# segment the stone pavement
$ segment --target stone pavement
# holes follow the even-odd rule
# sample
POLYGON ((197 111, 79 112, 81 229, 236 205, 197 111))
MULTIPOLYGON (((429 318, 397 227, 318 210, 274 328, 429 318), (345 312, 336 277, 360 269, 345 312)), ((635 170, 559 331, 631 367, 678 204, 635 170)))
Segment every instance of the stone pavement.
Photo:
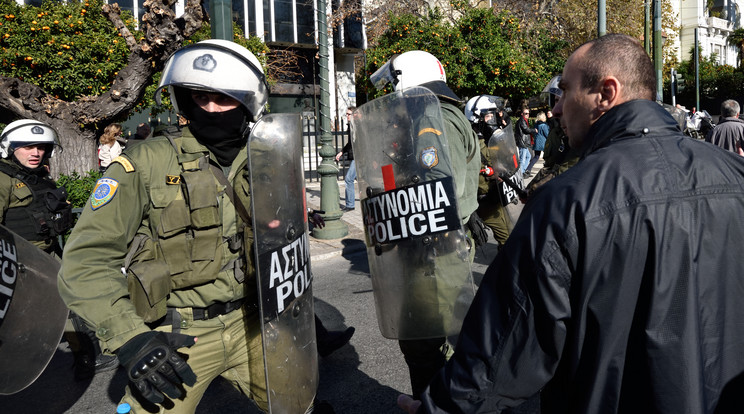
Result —
MULTIPOLYGON (((350 254, 365 250, 364 239, 364 232, 361 209, 358 194, 358 184, 355 188, 357 195, 355 203, 355 210, 344 212, 341 219, 348 226, 349 232, 344 238, 323 240, 312 236, 312 231, 309 239, 311 260, 322 260, 331 257, 350 254)), ((306 182, 306 191, 307 207, 312 208, 319 209, 321 203, 320 196, 321 186, 319 182, 306 182)), ((342 180, 338 182, 339 187, 339 191, 342 196, 345 192, 345 184, 342 180)), ((343 205, 343 201, 339 199, 339 208, 343 205)))
MULTIPOLYGON (((322 240, 312 236, 312 231, 309 239, 311 260, 321 260, 332 257, 342 255, 346 255, 365 250, 364 238, 365 239, 359 194, 358 181, 355 186, 356 197, 355 206, 355 210, 344 212, 341 218, 347 225, 349 229, 349 233, 344 238, 334 239, 322 240)), ((312 208, 319 209, 321 203, 320 196, 321 187, 320 182, 306 182, 306 200, 308 208, 312 208)), ((532 177, 525 179, 525 185, 531 181, 534 176, 543 166, 543 160, 541 157, 531 169, 532 177)), ((344 204, 343 197, 345 193, 345 184, 343 180, 338 180, 340 198, 339 203, 339 208, 344 204)), ((515 222, 518 217, 511 217, 515 222)), ((517 211, 521 211, 520 207, 517 211)))

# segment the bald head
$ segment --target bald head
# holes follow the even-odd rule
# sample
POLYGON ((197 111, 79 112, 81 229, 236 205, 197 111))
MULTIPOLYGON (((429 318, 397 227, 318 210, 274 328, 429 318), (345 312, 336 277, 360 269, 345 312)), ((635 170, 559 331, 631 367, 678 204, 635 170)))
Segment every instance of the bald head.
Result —
POLYGON ((602 116, 614 107, 631 100, 642 99, 655 100, 656 83, 653 66, 650 59, 638 41, 626 35, 609 34, 585 44, 579 47, 567 60, 559 85, 562 90, 562 95, 553 110, 554 115, 561 117, 561 124, 568 137, 570 146, 577 149, 585 145, 586 135, 593 124, 602 116))
POLYGON ((589 89, 596 88, 606 76, 615 76, 623 86, 626 100, 642 99, 655 100, 656 92, 656 78, 653 64, 649 56, 643 48, 638 40, 627 35, 619 34, 609 34, 584 44, 579 49, 584 49, 582 58, 576 62, 576 68, 583 73, 582 86, 589 89))

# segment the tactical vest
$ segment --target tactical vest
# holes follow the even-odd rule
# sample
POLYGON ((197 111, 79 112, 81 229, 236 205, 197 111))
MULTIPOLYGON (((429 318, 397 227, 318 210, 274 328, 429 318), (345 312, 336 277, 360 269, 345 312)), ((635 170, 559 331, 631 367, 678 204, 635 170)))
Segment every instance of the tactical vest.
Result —
POLYGON ((215 181, 217 175, 222 173, 209 165, 208 153, 184 153, 180 146, 180 141, 167 137, 176 152, 180 171, 178 176, 168 175, 168 165, 151 165, 150 182, 145 184, 149 190, 151 203, 146 228, 142 227, 131 244, 124 265, 128 275, 129 292, 138 314, 149 323, 165 316, 167 295, 173 290, 186 288, 212 282, 221 270, 232 270, 240 283, 246 270, 242 258, 246 256, 242 249, 245 226, 238 220, 238 234, 230 239, 223 237, 223 226, 218 199, 225 187, 215 181), (224 265, 224 246, 226 242, 232 252, 240 255, 238 260, 232 260, 224 265))
POLYGON ((23 206, 11 206, 4 215, 4 225, 28 241, 46 241, 65 233, 72 227, 72 207, 67 201, 67 193, 64 187, 57 188, 53 181, 31 173, 5 162, 0 162, 0 171, 10 177, 20 180, 22 184, 18 184, 12 193, 21 200, 31 197, 31 203, 23 206))

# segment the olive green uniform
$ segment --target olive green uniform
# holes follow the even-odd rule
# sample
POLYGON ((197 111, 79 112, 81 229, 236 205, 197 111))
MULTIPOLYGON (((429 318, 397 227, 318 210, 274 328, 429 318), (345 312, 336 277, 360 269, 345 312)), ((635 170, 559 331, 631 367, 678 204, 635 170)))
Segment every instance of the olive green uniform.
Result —
MULTIPOLYGON (((175 401, 174 412, 192 412, 212 379, 221 375, 265 409, 267 405, 255 282, 252 266, 243 263, 250 258, 250 243, 236 247, 250 229, 245 227, 223 186, 207 164, 204 155, 214 158, 185 128, 182 136, 172 139, 182 154, 177 153, 170 140, 161 135, 129 148, 113 162, 97 185, 66 245, 59 283, 60 292, 67 305, 94 327, 105 351, 114 352, 136 335, 155 329, 167 332, 177 330, 184 334, 198 336, 196 345, 178 350, 189 356, 188 362, 198 378, 194 387, 186 387, 185 401, 175 401), (244 300, 242 307, 220 316, 209 314, 208 309, 215 304, 239 304, 244 300), (121 271, 125 264, 130 265, 127 277, 121 271)), ((235 196, 245 207, 250 205, 249 175, 246 150, 241 150, 231 166, 223 169, 235 192, 235 196)), ((123 401, 136 405, 128 389, 123 401)))
POLYGON ((480 149, 477 138, 468 121, 460 110, 452 104, 447 102, 441 102, 441 109, 452 165, 453 176, 455 183, 462 224, 466 224, 470 216, 478 207, 478 200, 477 196, 480 165, 480 149))
MULTIPOLYGON (((510 233, 509 224, 509 220, 506 209, 503 205, 500 197, 501 187, 502 184, 497 179, 488 179, 484 176, 480 174, 478 189, 478 193, 479 205, 477 213, 485 225, 492 230, 494 237, 502 247, 510 233)), ((487 144, 484 139, 479 139, 481 154, 481 161, 483 165, 494 166, 487 144)))
MULTIPOLYGON (((480 166, 480 149, 477 141, 477 137, 460 109, 447 102, 440 102, 444 128, 447 139, 451 165, 460 215, 461 223, 465 226, 470 216, 478 207, 477 195, 480 166)), ((444 364, 451 351, 446 343, 446 337, 428 339, 406 340, 399 340, 399 345, 408 366, 414 397, 422 391, 434 375, 444 364)), ((462 259, 453 257, 450 253, 439 258, 437 264, 437 269, 446 269, 450 261, 462 263, 462 259)), ((470 259, 471 263, 475 253, 471 240, 470 259)))
MULTIPOLYGON (((0 172, 0 201, 1 205, 0 214, 0 223, 6 224, 6 212, 11 208, 25 207, 31 204, 33 200, 33 195, 30 189, 19 179, 0 172)), ((45 240, 29 241, 34 245, 47 252, 51 252, 56 245, 56 241, 53 237, 45 240)), ((17 169, 20 169, 15 162, 9 159, 0 159, 1 163, 7 164, 17 169)))
POLYGON ((544 156, 544 166, 538 172, 526 188, 528 198, 535 190, 549 181, 553 178, 569 169, 579 161, 581 152, 568 146, 568 138, 565 133, 559 125, 552 128, 548 136, 545 147, 544 156))

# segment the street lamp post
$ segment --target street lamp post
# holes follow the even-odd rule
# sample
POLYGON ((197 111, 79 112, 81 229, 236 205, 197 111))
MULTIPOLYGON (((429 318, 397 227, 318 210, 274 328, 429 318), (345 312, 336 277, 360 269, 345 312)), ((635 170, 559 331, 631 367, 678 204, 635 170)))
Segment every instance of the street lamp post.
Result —
POLYGON ((319 239, 331 239, 342 238, 348 234, 348 226, 340 219, 344 213, 340 210, 339 197, 340 193, 337 179, 338 167, 334 164, 336 152, 332 145, 332 137, 330 131, 330 72, 329 61, 330 49, 328 37, 327 12, 327 0, 318 0, 319 57, 321 94, 320 99, 320 139, 321 147, 318 154, 323 158, 317 169, 321 177, 321 209, 325 211, 324 217, 325 225, 322 229, 316 227, 313 231, 313 236, 319 239))
POLYGON ((211 25, 211 33, 213 39, 219 39, 233 41, 232 20, 232 7, 231 0, 209 0, 209 6, 211 25))
POLYGON ((654 52, 653 54, 656 77, 657 93, 657 99, 662 101, 663 95, 663 76, 662 72, 663 62, 662 49, 661 6, 661 0, 654 0, 654 19, 653 46, 654 52))

